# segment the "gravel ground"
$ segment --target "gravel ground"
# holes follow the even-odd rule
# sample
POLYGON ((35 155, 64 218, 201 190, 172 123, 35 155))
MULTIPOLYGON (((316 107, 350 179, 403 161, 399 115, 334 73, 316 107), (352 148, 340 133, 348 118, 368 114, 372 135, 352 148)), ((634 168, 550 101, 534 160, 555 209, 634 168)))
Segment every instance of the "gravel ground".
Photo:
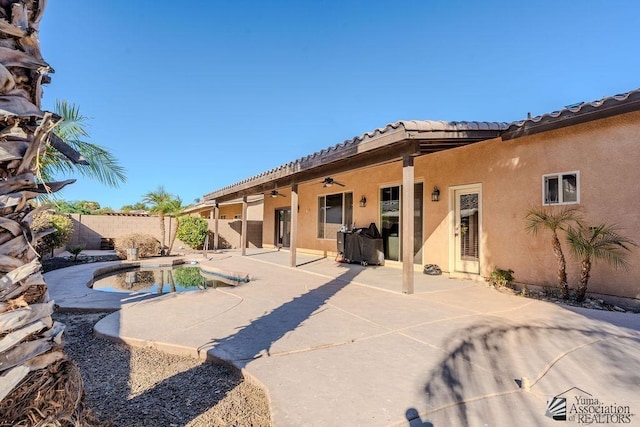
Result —
POLYGON ((156 350, 123 346, 94 336, 93 325, 108 313, 55 313, 53 318, 67 326, 64 336, 64 347, 67 354, 78 366, 83 378, 86 396, 86 404, 100 420, 112 422, 116 426, 128 427, 143 426, 271 426, 267 396, 261 388, 242 378, 241 374, 227 367, 203 362, 193 358, 174 356, 156 350))

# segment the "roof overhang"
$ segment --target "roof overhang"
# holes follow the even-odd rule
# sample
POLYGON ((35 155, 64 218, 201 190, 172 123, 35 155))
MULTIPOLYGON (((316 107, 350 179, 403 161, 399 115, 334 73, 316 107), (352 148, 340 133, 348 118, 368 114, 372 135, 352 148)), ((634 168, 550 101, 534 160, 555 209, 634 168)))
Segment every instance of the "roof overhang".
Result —
POLYGON ((592 121, 640 110, 640 89, 623 94, 607 97, 597 101, 586 103, 580 103, 573 106, 570 106, 558 111, 527 119, 510 124, 501 137, 505 141, 521 137, 592 121))
POLYGON ((399 160, 406 156, 418 156, 458 147, 488 139, 499 137, 506 127, 507 123, 483 122, 401 121, 400 121, 320 151, 205 195, 204 200, 218 202, 269 191, 277 187, 287 187, 294 183, 301 183, 319 179, 334 174, 368 166, 383 164, 399 160))

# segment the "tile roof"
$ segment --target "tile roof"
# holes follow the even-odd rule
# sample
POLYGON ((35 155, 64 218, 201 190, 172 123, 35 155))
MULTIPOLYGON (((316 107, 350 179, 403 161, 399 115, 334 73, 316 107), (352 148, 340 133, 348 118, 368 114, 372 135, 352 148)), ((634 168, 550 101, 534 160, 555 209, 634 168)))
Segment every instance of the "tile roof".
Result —
POLYGON ((504 139, 511 139, 516 137, 585 122, 626 112, 640 110, 640 88, 626 93, 610 96, 591 102, 583 102, 568 106, 560 110, 521 120, 510 123, 506 129, 504 139))
POLYGON ((443 134, 450 134, 450 139, 455 139, 456 135, 468 132, 481 132, 486 131, 494 133, 503 131, 509 125, 504 122, 450 121, 410 120, 408 121, 398 121, 374 130, 303 157, 276 167, 256 175, 222 188, 211 193, 205 194, 204 199, 209 198, 215 193, 221 193, 265 177, 276 175, 280 172, 289 173, 302 170, 305 164, 325 157, 347 151, 370 140, 390 134, 396 131, 413 132, 420 133, 422 137, 430 132, 438 133, 439 137, 443 134))
POLYGON ((412 120, 406 121, 398 121, 329 147, 222 188, 204 196, 205 200, 250 187, 255 184, 264 183, 307 170, 312 166, 325 161, 329 163, 342 154, 348 156, 359 154, 361 149, 368 141, 390 137, 389 142, 382 143, 390 145, 402 138, 419 138, 426 141, 433 140, 463 140, 468 137, 471 142, 500 136, 506 140, 598 119, 627 112, 640 110, 640 88, 626 93, 607 97, 596 101, 576 104, 557 111, 510 123, 500 122, 412 120), (392 135, 397 132, 399 137, 395 140, 392 135))

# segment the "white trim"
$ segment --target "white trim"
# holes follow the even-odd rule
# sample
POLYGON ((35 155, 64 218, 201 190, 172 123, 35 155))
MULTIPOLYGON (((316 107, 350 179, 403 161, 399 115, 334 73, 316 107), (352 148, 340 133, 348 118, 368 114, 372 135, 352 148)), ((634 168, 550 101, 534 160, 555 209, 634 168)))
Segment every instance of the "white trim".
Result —
POLYGON ((574 171, 568 171, 555 173, 543 174, 541 178, 541 189, 542 205, 545 206, 568 205, 580 204, 581 183, 580 182, 580 171, 576 170, 574 171), (559 199, 563 196, 562 181, 562 176, 565 175, 572 175, 572 174, 576 176, 576 201, 566 202, 563 201, 555 203, 551 203, 547 202, 545 196, 546 188, 545 181, 547 178, 554 177, 558 178, 558 195, 559 199))
POLYGON ((449 251, 449 270, 450 274, 466 274, 481 275, 482 269, 482 262, 481 264, 483 249, 482 243, 483 233, 483 188, 482 183, 448 186, 448 201, 449 233, 448 237, 449 251), (479 224, 478 269, 478 273, 472 273, 460 272, 456 270, 456 266, 455 251, 456 247, 455 236, 455 201, 456 191, 465 191, 478 192, 478 204, 479 214, 478 218, 479 224))

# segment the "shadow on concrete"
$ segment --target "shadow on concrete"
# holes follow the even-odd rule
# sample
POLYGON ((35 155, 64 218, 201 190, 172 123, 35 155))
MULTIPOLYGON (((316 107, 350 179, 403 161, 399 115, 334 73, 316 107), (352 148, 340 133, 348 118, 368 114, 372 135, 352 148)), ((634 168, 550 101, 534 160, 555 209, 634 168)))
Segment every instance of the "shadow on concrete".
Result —
POLYGON ((352 269, 347 269, 340 276, 285 303, 253 321, 240 329, 234 334, 225 338, 215 339, 203 346, 216 356, 229 361, 239 368, 244 368, 250 361, 269 353, 271 346, 289 332, 293 331, 329 300, 334 295, 352 281, 359 271, 352 269))
MULTIPOLYGON (((544 422, 545 412, 536 412, 531 402, 541 401, 539 405, 544 408, 546 400, 540 396, 541 390, 559 393, 571 387, 598 388, 620 391, 620 400, 637 396, 640 391, 640 337, 615 331, 607 325, 597 325, 587 319, 568 316, 564 328, 554 324, 509 325, 477 325, 458 331, 444 342, 451 342, 446 355, 425 381, 424 392, 426 410, 419 413, 422 417, 433 422, 447 420, 449 425, 478 425, 483 422, 492 425, 519 425, 525 419, 536 425, 544 422), (523 381, 534 393, 527 393, 521 388, 523 381)), ((410 407, 412 418, 409 425, 420 415, 410 407)), ((427 421, 420 421, 420 425, 429 425, 427 421)))

